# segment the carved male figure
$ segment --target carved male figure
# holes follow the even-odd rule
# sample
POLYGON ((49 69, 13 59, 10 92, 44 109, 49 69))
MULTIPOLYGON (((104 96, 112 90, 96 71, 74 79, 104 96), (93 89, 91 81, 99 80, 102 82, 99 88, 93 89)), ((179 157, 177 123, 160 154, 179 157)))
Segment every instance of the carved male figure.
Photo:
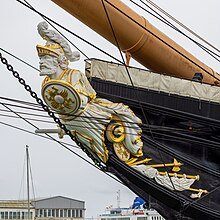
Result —
POLYGON ((72 52, 68 44, 59 34, 52 30, 48 30, 48 26, 45 22, 41 22, 38 26, 38 32, 46 41, 46 46, 37 45, 37 49, 40 60, 40 76, 46 76, 43 82, 42 87, 42 95, 46 103, 55 111, 59 114, 61 121, 92 154, 95 157, 105 163, 108 159, 108 151, 106 143, 111 143, 116 153, 120 159, 147 177, 155 180, 159 184, 164 186, 169 189, 179 191, 190 190, 199 194, 192 194, 191 198, 198 198, 204 193, 208 193, 207 190, 196 189, 190 188, 194 181, 199 179, 199 176, 193 176, 182 174, 177 174, 182 164, 178 162, 174 159, 174 163, 164 164, 156 164, 146 165, 152 158, 146 158, 137 162, 138 157, 143 155, 142 151, 143 143, 141 139, 141 130, 139 126, 142 121, 133 113, 129 107, 121 103, 114 103, 102 98, 98 98, 95 91, 90 84, 86 76, 78 70, 68 68, 69 61, 70 62, 79 60, 80 54, 77 52, 72 52), (173 167, 173 173, 159 172, 155 167, 173 167))
POLYGON ((41 22, 38 26, 38 32, 46 42, 45 46, 37 45, 37 49, 40 60, 40 64, 41 76, 46 76, 43 82, 42 89, 42 94, 45 101, 50 107, 58 113, 61 120, 66 126, 77 138, 80 142, 92 152, 94 156, 98 157, 101 161, 106 162, 108 158, 108 151, 106 145, 106 132, 108 138, 116 148, 123 148, 125 152, 125 161, 129 159, 130 155, 137 157, 142 156, 142 150, 143 144, 140 137, 141 131, 139 125, 141 121, 131 110, 129 107, 121 103, 113 103, 105 99, 97 98, 95 90, 93 89, 84 73, 80 72, 79 70, 69 69, 68 66, 69 62, 78 61, 80 56, 78 52, 72 52, 67 42, 56 32, 52 30, 48 30, 48 26, 45 22, 41 22), (111 121, 116 122, 111 125, 111 121))

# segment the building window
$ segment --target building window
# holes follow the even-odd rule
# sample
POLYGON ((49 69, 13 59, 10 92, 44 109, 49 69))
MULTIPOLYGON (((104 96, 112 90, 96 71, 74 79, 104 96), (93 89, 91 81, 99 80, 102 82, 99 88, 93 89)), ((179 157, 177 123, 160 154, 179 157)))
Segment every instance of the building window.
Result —
POLYGON ((15 212, 13 212, 12 217, 14 219, 18 218, 17 217, 17 213, 15 212))
POLYGON ((76 216, 76 210, 74 208, 72 211, 72 217, 75 218, 76 216))
POLYGON ((58 217, 56 218, 60 217, 59 213, 59 209, 56 209, 55 212, 55 217, 58 217))
POLYGON ((79 210, 80 214, 80 216, 78 217, 82 218, 83 217, 82 214, 82 210, 79 210))
POLYGON ((44 210, 40 209, 40 217, 43 217, 43 211, 44 210))
POLYGON ((67 217, 67 209, 64 209, 63 212, 63 217, 67 217))
POLYGON ((5 219, 8 219, 8 212, 5 212, 5 219))
POLYGON ((20 212, 17 212, 17 219, 20 219, 20 212))
POLYGON ((51 217, 51 209, 48 209, 48 217, 51 217))
POLYGON ((60 216, 62 219, 63 215, 63 211, 64 210, 60 209, 60 216))
POLYGON ((5 213, 3 212, 0 213, 0 218, 3 219, 5 219, 5 213))
POLYGON ((52 209, 51 212, 51 216, 54 217, 55 217, 55 209, 52 209))
POLYGON ((70 209, 66 211, 69 212, 67 214, 68 219, 69 218, 73 217, 71 215, 71 210, 70 209))
POLYGON ((47 217, 47 210, 45 208, 43 212, 43 217, 47 217))
POLYGON ((137 220, 147 220, 147 217, 137 217, 137 220))
POLYGON ((28 213, 26 212, 24 212, 24 219, 27 219, 28 217, 28 213))
POLYGON ((76 217, 79 218, 79 210, 77 208, 76 213, 76 217))

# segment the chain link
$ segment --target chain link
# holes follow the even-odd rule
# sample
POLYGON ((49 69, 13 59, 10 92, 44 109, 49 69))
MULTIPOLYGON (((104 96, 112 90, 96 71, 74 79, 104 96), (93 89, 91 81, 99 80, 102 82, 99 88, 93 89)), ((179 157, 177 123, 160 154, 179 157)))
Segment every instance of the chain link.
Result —
POLYGON ((63 129, 66 134, 87 154, 87 156, 91 158, 95 164, 96 165, 103 171, 107 171, 107 167, 104 165, 96 158, 90 153, 88 149, 83 146, 82 143, 77 140, 77 139, 70 130, 68 130, 66 126, 61 122, 59 118, 55 116, 55 113, 51 111, 47 105, 45 105, 42 99, 38 97, 37 93, 32 90, 30 85, 26 84, 25 80, 21 77, 20 76, 18 72, 14 70, 14 68, 8 63, 7 59, 3 57, 1 53, 0 52, 0 57, 1 61, 13 75, 18 81, 24 87, 26 91, 30 93, 30 94, 36 101, 48 114, 59 126, 62 130, 63 129))

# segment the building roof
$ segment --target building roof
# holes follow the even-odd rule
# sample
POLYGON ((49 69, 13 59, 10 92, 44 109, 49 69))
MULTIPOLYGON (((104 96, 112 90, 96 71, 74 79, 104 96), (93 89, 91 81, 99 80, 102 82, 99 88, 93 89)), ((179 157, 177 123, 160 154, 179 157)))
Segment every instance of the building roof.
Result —
POLYGON ((44 208, 49 208, 54 209, 59 208, 68 209, 72 208, 77 209, 85 209, 85 202, 83 201, 78 200, 62 196, 53 196, 55 197, 51 197, 42 199, 38 199, 34 201, 32 201, 32 205, 37 209, 44 208))
MULTIPOLYGON (((62 196, 53 196, 55 197, 44 198, 34 199, 36 200, 31 199, 30 204, 30 208, 34 208, 38 209, 42 208, 46 208, 57 209, 55 208, 67 209, 71 208, 78 209, 85 209, 85 202, 83 201, 78 200, 62 196)), ((26 200, 0 200, 0 208, 19 208, 17 209, 27 208, 28 206, 28 201, 26 200)))
MULTIPOLYGON (((28 201, 26 200, 0 200, 0 208, 27 208, 28 206, 28 201)), ((31 204, 30 208, 34 208, 31 204)))
POLYGON ((53 197, 39 198, 35 199, 36 203, 37 202, 45 200, 49 200, 59 198, 61 198, 74 201, 80 202, 84 203, 85 202, 80 200, 69 198, 70 197, 60 196, 51 196, 53 197))

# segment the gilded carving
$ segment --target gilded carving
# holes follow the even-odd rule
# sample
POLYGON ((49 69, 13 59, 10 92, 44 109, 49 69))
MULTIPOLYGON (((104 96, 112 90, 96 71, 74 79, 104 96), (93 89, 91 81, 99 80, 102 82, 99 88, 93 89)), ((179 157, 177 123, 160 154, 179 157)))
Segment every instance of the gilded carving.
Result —
MULTIPOLYGON (((52 30, 49 30, 46 22, 41 22, 38 26, 38 32, 46 41, 45 46, 37 45, 37 49, 40 60, 40 75, 45 77, 42 86, 42 95, 48 106, 59 114, 60 120, 93 155, 102 162, 106 163, 108 159, 108 151, 106 143, 110 143, 119 159, 148 178, 154 179, 157 183, 172 190, 179 190, 177 191, 189 190, 198 193, 190 195, 194 198, 200 197, 204 193, 209 193, 205 190, 190 188, 194 182, 199 180, 199 176, 188 175, 178 173, 182 164, 174 158, 173 163, 159 164, 149 164, 152 158, 139 159, 143 154, 143 143, 141 137, 142 130, 140 129, 141 121, 128 106, 121 103, 114 103, 106 99, 96 97, 96 92, 90 84, 85 74, 78 70, 68 69, 69 62, 76 61, 80 58, 79 52, 72 52, 68 44, 59 34, 52 30), (162 172, 157 169, 168 167, 172 168, 171 172, 162 172)), ((61 138, 64 135, 59 132, 61 138)))

